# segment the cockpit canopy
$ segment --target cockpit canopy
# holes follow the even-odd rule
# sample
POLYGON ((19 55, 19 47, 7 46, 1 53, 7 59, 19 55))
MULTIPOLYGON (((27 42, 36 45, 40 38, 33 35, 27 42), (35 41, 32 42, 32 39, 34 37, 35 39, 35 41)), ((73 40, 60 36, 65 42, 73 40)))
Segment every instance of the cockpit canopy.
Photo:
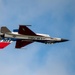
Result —
POLYGON ((51 37, 47 34, 43 34, 37 33, 37 35, 47 37, 51 37))

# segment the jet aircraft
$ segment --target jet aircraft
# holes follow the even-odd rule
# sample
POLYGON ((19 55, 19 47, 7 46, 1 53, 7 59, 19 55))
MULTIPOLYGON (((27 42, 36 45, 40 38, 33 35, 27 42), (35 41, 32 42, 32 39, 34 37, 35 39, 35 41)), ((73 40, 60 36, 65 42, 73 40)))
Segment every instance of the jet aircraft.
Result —
POLYGON ((28 28, 28 25, 19 25, 19 29, 14 29, 12 33, 6 26, 2 26, 0 29, 0 49, 2 49, 9 45, 10 44, 14 41, 16 41, 15 49, 16 48, 21 48, 25 46, 34 42, 39 42, 47 44, 51 44, 63 42, 69 41, 67 39, 57 38, 50 37, 49 35, 45 34, 34 33, 31 29, 28 28))

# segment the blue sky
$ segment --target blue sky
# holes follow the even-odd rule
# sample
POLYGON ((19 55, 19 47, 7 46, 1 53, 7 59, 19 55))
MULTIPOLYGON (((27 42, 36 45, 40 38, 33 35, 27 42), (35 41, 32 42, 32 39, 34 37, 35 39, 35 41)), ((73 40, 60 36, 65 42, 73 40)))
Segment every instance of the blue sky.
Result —
POLYGON ((0 26, 7 26, 11 31, 15 28, 18 28, 19 26, 19 24, 29 24, 33 25, 30 27, 34 32, 43 33, 49 34, 49 35, 53 37, 57 37, 66 38, 70 40, 71 41, 63 43, 51 45, 47 45, 39 43, 34 43, 27 46, 19 50, 17 49, 15 49, 15 42, 11 44, 11 45, 7 47, 3 50, 0 51, 0 75, 75 75, 75 0, 0 0, 0 26))

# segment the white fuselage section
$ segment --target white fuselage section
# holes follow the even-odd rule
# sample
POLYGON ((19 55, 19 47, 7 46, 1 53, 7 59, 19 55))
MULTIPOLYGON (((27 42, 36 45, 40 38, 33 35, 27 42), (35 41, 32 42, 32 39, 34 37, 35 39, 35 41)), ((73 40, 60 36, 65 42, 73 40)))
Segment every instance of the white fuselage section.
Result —
POLYGON ((45 34, 37 34, 37 36, 26 35, 18 34, 17 32, 13 32, 11 33, 7 33, 5 34, 5 38, 13 38, 17 39, 30 40, 50 40, 51 39, 50 36, 46 36, 45 34))
POLYGON ((21 40, 32 41, 45 43, 50 43, 51 44, 56 41, 61 41, 61 38, 53 38, 48 35, 44 34, 36 34, 36 36, 26 35, 18 34, 17 32, 13 32, 11 33, 7 33, 3 36, 6 38, 13 39, 17 39, 15 40, 12 41, 16 41, 18 39, 21 40))
MULTIPOLYGON (((15 41, 20 40, 25 41, 38 42, 45 43, 48 44, 46 43, 53 44, 54 43, 68 41, 65 39, 57 38, 53 38, 46 34, 36 34, 35 36, 31 35, 23 35, 16 32, 11 32, 13 33, 7 33, 3 34, 2 38, 3 36, 4 38, 4 40, 9 41, 15 41)), ((2 35, 2 34, 1 33, 1 35, 2 35)))

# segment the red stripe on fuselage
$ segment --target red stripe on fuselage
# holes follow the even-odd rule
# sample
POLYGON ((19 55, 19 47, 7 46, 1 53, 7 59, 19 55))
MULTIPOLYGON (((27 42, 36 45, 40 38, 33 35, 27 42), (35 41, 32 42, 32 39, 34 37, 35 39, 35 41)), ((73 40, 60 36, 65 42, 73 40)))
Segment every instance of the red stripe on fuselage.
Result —
POLYGON ((9 45, 11 43, 9 42, 0 42, 0 49, 2 49, 9 45))

